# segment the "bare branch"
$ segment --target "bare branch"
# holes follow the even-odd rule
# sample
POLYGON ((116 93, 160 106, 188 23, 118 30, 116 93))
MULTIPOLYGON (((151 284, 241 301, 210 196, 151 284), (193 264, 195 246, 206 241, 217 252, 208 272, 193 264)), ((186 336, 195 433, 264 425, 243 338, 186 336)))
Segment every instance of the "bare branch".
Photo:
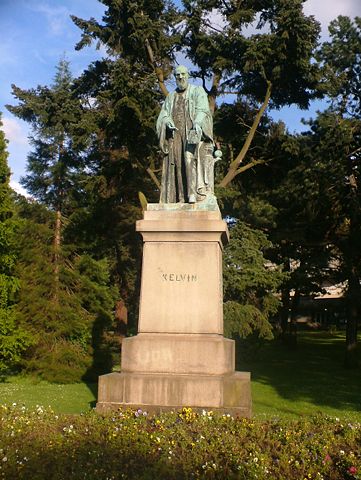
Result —
POLYGON ((354 155, 360 151, 361 151, 361 147, 359 147, 347 155, 349 156, 349 157, 354 155))
POLYGON ((218 95, 218 91, 221 78, 222 74, 222 71, 215 71, 213 72, 212 85, 210 91, 208 92, 208 96, 209 106, 212 114, 213 116, 214 112, 216 104, 216 99, 218 95))
POLYGON ((205 26, 206 26, 211 29, 217 32, 217 33, 224 34, 224 32, 222 30, 218 29, 212 25, 212 24, 206 21, 204 22, 205 26))
POLYGON ((210 92, 206 87, 206 84, 205 75, 202 73, 201 77, 202 81, 202 85, 207 94, 211 93, 210 92))
POLYGON ((228 146, 229 152, 231 163, 233 163, 234 157, 234 153, 233 146, 230 142, 227 146, 228 146))
POLYGON ((166 97, 169 93, 164 81, 164 73, 162 68, 158 66, 157 67, 157 63, 155 59, 153 50, 148 39, 145 39, 145 45, 148 56, 148 58, 149 62, 153 69, 157 77, 159 86, 164 96, 166 97))
POLYGON ((236 159, 231 162, 229 169, 226 175, 220 183, 220 187, 225 187, 243 170, 239 171, 240 169, 240 165, 243 161, 249 149, 254 137, 261 119, 267 107, 271 97, 272 85, 270 81, 267 81, 267 88, 265 97, 263 102, 254 120, 245 142, 240 152, 237 156, 236 159))
POLYGON ((160 183, 153 170, 149 168, 145 169, 159 190, 161 189, 161 187, 160 183))
MULTIPOLYGON (((248 123, 245 123, 243 119, 239 118, 237 122, 240 125, 242 125, 248 128, 249 129, 253 128, 251 127, 253 126, 246 124, 248 123)), ((264 136, 265 136, 267 135, 261 132, 257 129, 256 132, 261 135, 264 136)))
POLYGON ((251 161, 245 165, 244 165, 236 170, 236 175, 237 175, 257 165, 264 164, 265 164, 273 160, 274 159, 262 160, 251 159, 251 161))

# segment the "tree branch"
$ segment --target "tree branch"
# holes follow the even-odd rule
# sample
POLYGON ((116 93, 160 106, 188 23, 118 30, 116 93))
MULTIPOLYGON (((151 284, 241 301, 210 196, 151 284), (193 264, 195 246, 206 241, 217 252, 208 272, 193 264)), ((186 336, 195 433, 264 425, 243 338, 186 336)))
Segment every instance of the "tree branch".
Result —
POLYGON ((151 168, 146 168, 146 170, 150 177, 153 181, 159 190, 161 190, 161 186, 159 181, 155 174, 151 168))
POLYGON ((216 98, 217 98, 220 81, 222 76, 222 72, 221 71, 213 72, 212 85, 208 95, 208 98, 210 110, 213 116, 215 110, 216 102, 216 98))
POLYGON ((265 160, 261 160, 251 159, 251 161, 245 165, 244 165, 236 170, 236 175, 237 175, 257 165, 261 164, 265 164, 273 160, 271 159, 265 160))
POLYGON ((205 20, 204 25, 213 30, 217 32, 218 33, 223 34, 225 33, 221 30, 216 28, 210 23, 206 21, 205 20))
POLYGON ((263 102, 254 120, 245 142, 240 152, 235 159, 230 164, 228 172, 220 183, 220 187, 225 187, 242 171, 238 171, 240 165, 243 161, 249 149, 255 135, 257 128, 262 117, 267 107, 270 100, 272 88, 272 83, 269 81, 267 81, 267 88, 265 97, 263 102))
POLYGON ((157 67, 157 63, 155 59, 153 50, 148 39, 146 37, 145 41, 145 45, 148 56, 149 62, 152 66, 153 70, 157 77, 160 89, 165 97, 167 96, 169 92, 165 85, 164 78, 164 73, 162 68, 158 66, 157 67))
POLYGON ((347 155, 350 157, 354 155, 360 151, 361 151, 361 147, 359 147, 347 155))

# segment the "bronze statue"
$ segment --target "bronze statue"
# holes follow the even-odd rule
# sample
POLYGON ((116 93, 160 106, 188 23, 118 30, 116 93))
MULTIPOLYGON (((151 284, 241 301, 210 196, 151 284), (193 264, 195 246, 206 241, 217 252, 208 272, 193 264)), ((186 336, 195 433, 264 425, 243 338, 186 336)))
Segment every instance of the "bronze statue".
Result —
POLYGON ((157 121, 157 131, 161 149, 164 154, 161 189, 160 203, 195 203, 206 199, 209 194, 213 195, 214 189, 214 161, 213 152, 214 148, 212 116, 209 107, 207 95, 203 87, 191 85, 187 82, 189 77, 187 67, 179 66, 175 71, 177 89, 166 97, 157 121))

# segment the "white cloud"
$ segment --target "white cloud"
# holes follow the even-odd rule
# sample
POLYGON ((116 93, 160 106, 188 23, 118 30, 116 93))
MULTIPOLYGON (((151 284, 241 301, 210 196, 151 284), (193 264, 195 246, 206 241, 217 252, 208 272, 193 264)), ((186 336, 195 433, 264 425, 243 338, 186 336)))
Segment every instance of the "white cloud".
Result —
POLYGON ((34 3, 29 6, 30 9, 34 11, 44 15, 47 20, 50 32, 52 34, 56 36, 62 35, 68 28, 70 20, 69 21, 70 11, 64 6, 53 6, 48 4, 44 2, 44 3, 34 3))
POLYGON ((3 117, 2 121, 3 125, 2 130, 3 130, 8 141, 15 144, 22 145, 28 145, 28 133, 24 123, 16 119, 9 117, 3 117))
POLYGON ((28 198, 31 198, 31 196, 17 181, 11 180, 10 181, 10 187, 16 192, 28 198))
MULTIPOLYGON (((329 23, 340 15, 348 16, 352 18, 357 16, 361 16, 361 0, 307 0, 304 5, 304 13, 307 15, 312 15, 321 23, 322 33, 322 41, 328 36, 328 27, 329 23)), ((221 30, 225 27, 226 24, 223 17, 216 11, 212 10, 207 19, 212 26, 221 30)), ((258 23, 258 17, 256 21, 249 25, 242 31, 246 36, 267 31, 267 26, 260 30, 255 29, 258 23)))
POLYGON ((308 15, 314 15, 317 21, 321 22, 322 32, 322 39, 328 35, 328 27, 329 23, 340 15, 348 16, 352 18, 356 16, 361 16, 361 0, 356 0, 308 0, 304 5, 304 12, 308 15))

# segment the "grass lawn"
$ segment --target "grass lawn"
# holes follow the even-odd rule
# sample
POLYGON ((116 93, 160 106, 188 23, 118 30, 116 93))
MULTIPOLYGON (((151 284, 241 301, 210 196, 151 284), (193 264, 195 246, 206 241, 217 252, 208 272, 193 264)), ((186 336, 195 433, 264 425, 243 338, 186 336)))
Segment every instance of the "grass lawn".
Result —
MULTIPOLYGON (((330 334, 323 332, 300 332, 297 346, 288 348, 271 341, 259 350, 252 361, 240 362, 236 369, 251 371, 252 379, 253 410, 256 417, 287 417, 291 418, 322 412, 331 416, 361 421, 361 369, 346 371, 342 365, 344 350, 344 334, 330 334)), ((60 413, 78 413, 86 411, 95 406, 97 385, 83 383, 66 385, 50 384, 46 382, 38 382, 28 377, 13 377, 0 384, 0 404, 17 402, 30 407, 37 405, 51 406, 54 411, 60 413)))
POLYGON ((97 390, 97 385, 82 383, 61 385, 63 384, 53 384, 28 377, 23 377, 11 377, 4 382, 0 383, 0 404, 13 404, 11 403, 23 404, 29 408, 35 407, 36 405, 49 406, 57 413, 68 413, 72 414, 77 413, 84 412, 95 406, 97 390))
POLYGON ((353 370, 346 370, 343 366, 345 343, 344 333, 332 334, 325 332, 299 332, 297 345, 293 347, 286 347, 274 341, 268 343, 259 350, 254 360, 240 363, 236 368, 251 371, 252 381, 253 413, 258 417, 296 417, 321 412, 330 416, 361 420, 361 368, 353 370))

